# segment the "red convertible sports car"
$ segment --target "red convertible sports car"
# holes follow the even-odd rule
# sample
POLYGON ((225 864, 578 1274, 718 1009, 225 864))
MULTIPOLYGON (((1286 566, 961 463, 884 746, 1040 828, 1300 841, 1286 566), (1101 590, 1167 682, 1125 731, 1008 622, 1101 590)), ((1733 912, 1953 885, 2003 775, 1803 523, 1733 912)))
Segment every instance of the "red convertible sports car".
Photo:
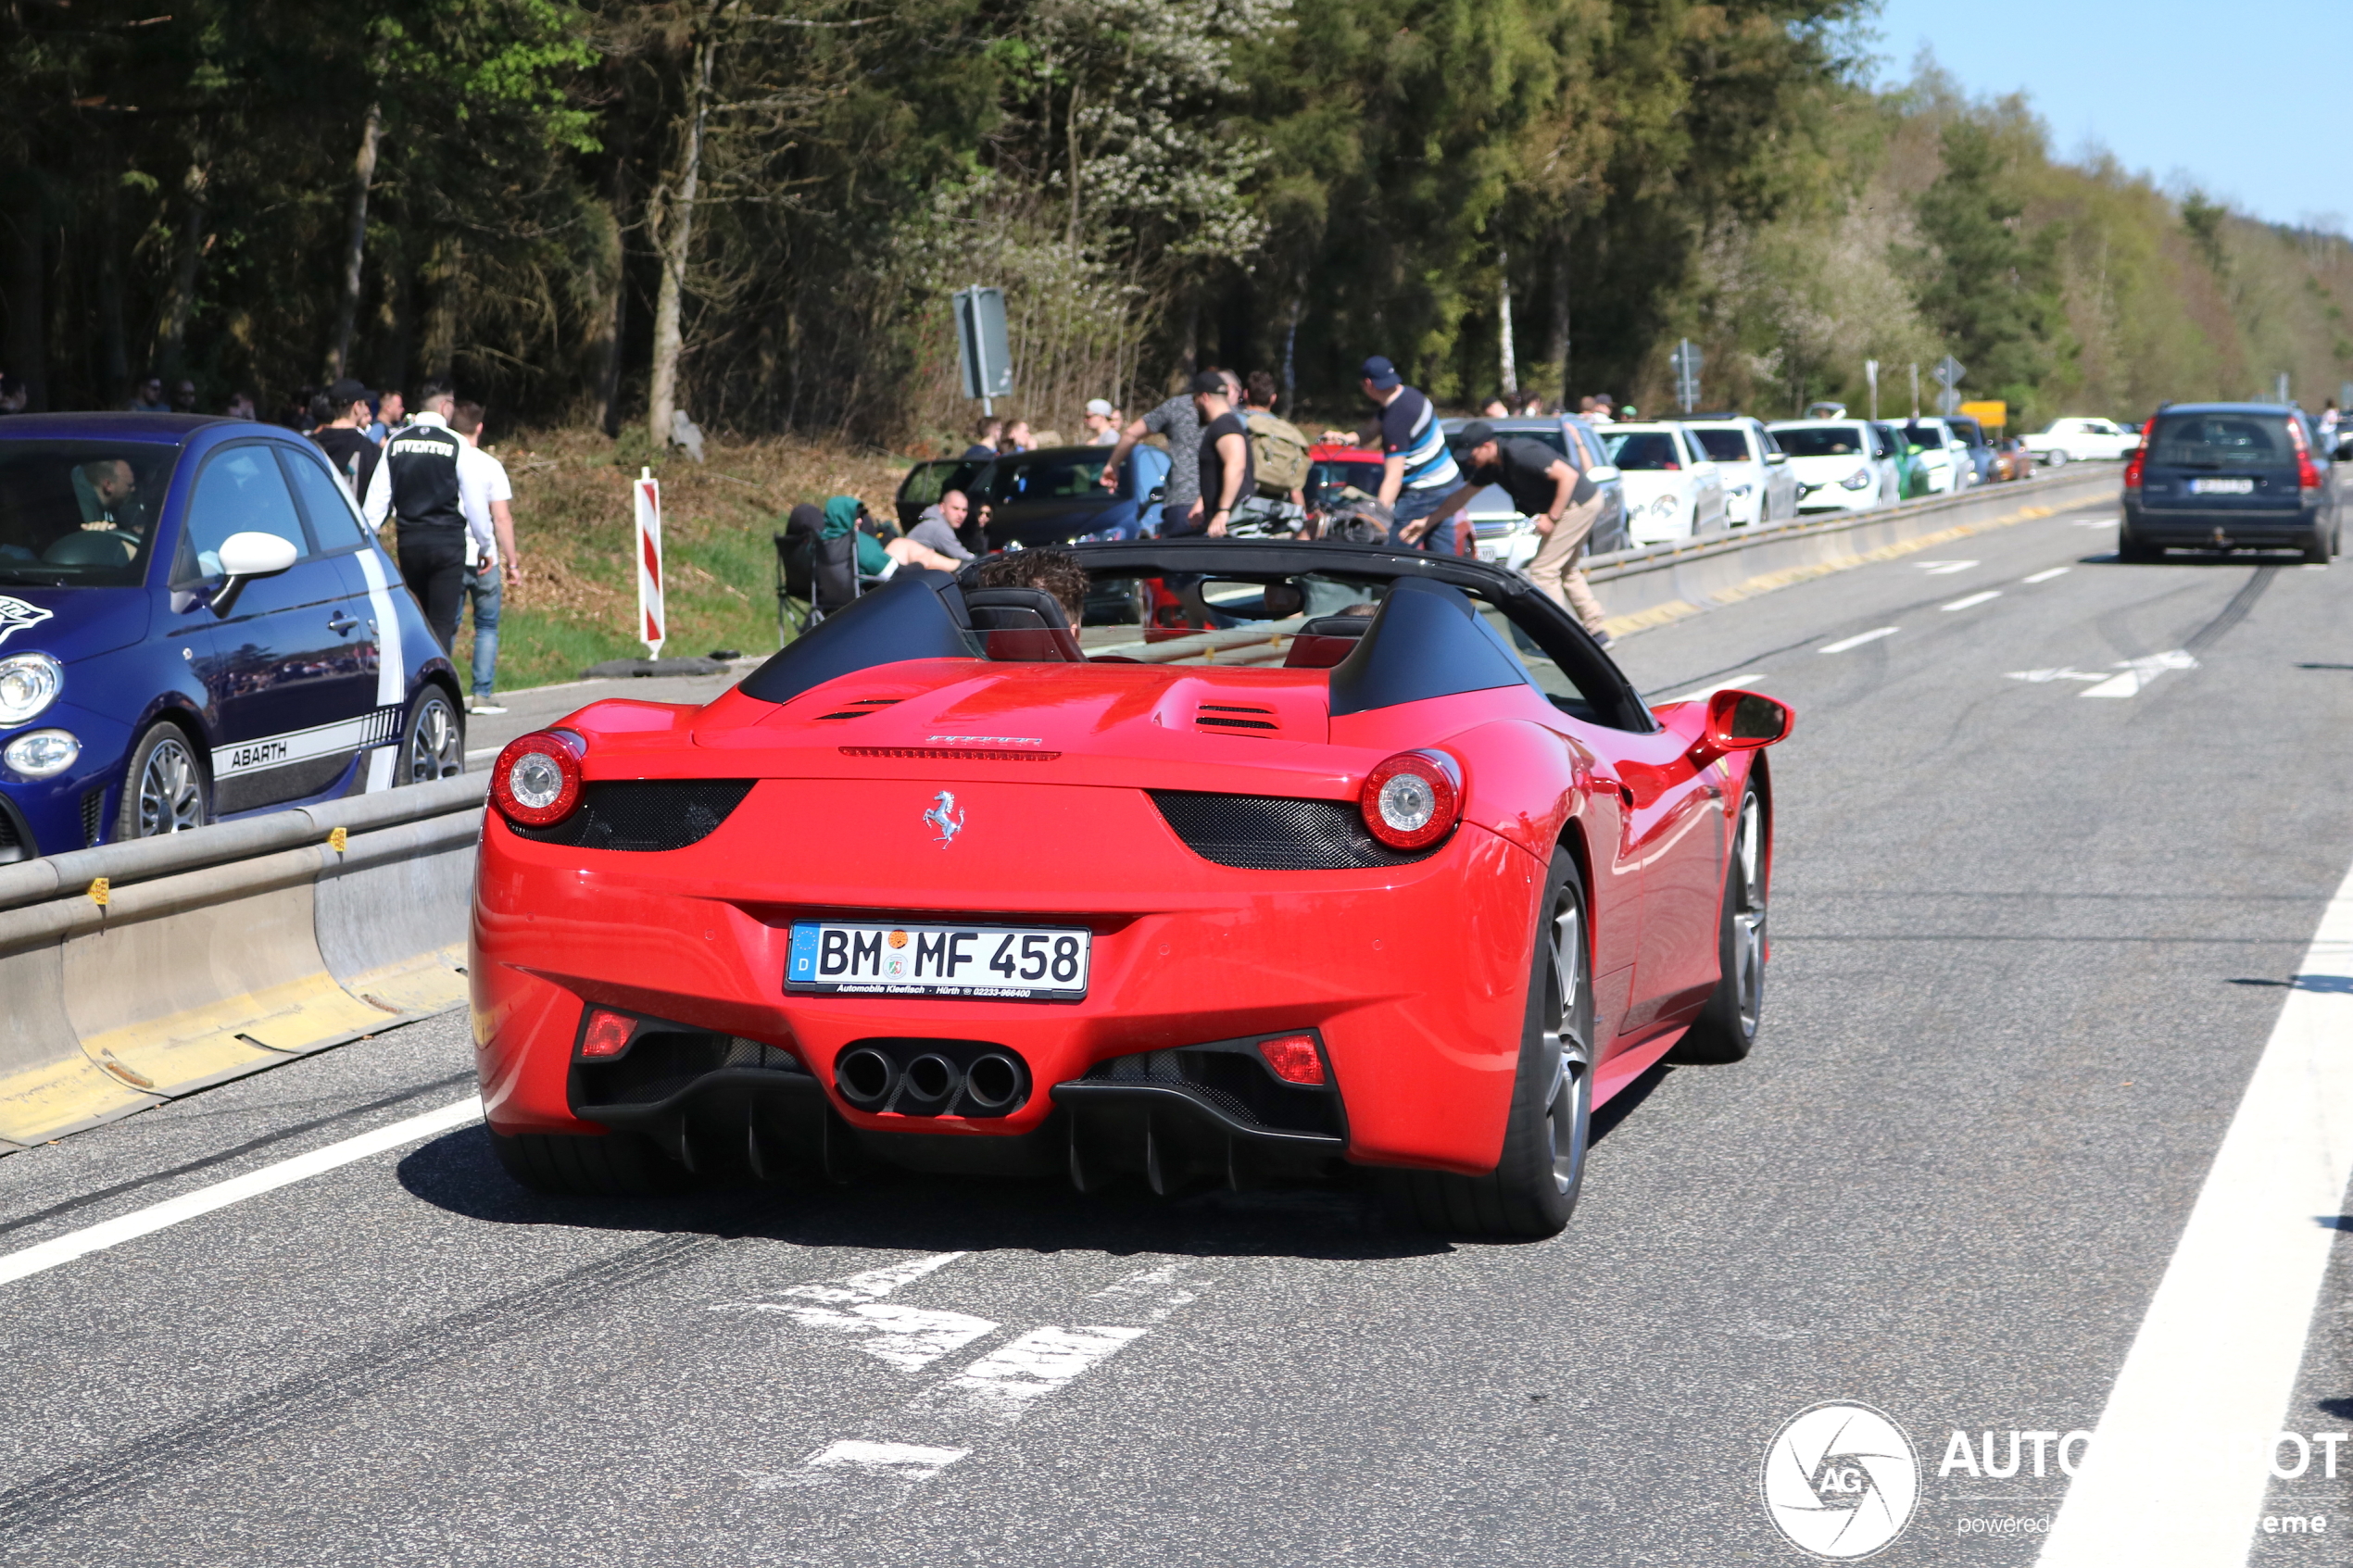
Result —
POLYGON ((661 1189, 693 1176, 849 1175, 869 1160, 940 1173, 1064 1173, 1083 1190, 1134 1176, 1159 1191, 1375 1169, 1412 1219, 1463 1235, 1548 1236, 1566 1223, 1579 1188, 1592 1112, 1664 1055, 1714 1062, 1744 1057, 1755 1036, 1765 961, 1772 797, 1763 751, 1790 729, 1782 704, 1738 690, 1652 709, 1574 621, 1522 579, 1474 561, 1353 546, 1182 540, 1021 553, 950 575, 909 571, 813 629, 706 708, 607 699, 507 746, 495 765, 472 928, 472 1010, 486 1119, 507 1171, 536 1188, 603 1195, 661 1189), (1136 629, 1072 629, 1084 592, 1151 579, 1179 584, 1220 628, 1184 643, 1144 643, 1136 629))

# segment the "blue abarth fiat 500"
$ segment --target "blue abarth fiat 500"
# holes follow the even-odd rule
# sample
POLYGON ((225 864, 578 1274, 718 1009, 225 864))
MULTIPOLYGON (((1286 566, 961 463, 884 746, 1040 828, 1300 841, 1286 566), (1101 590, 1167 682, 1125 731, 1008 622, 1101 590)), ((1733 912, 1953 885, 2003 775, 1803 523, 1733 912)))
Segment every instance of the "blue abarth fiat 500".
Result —
POLYGON ((456 774, 465 766, 459 679, 398 574, 316 447, 288 432, 250 422, 167 415, 63 414, 16 417, 0 423, 0 862, 174 831, 209 822, 456 774))

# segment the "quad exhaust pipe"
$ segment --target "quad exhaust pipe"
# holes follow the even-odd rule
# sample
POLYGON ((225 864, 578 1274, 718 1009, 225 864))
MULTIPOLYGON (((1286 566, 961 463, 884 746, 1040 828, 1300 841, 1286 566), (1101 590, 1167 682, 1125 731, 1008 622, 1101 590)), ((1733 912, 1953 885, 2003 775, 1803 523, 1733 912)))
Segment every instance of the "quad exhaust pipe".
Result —
POLYGON ((884 1041, 855 1044, 836 1060, 836 1085, 848 1104, 862 1111, 922 1116, 996 1117, 1009 1113, 1026 1101, 1030 1086, 1029 1071, 1018 1056, 1000 1047, 970 1048, 962 1042, 884 1041))

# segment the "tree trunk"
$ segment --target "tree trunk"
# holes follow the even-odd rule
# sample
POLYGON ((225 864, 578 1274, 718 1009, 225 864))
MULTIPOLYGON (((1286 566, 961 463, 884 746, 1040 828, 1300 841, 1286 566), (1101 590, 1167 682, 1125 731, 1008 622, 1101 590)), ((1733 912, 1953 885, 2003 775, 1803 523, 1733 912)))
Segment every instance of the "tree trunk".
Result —
POLYGON ((1283 410, 1287 418, 1295 412, 1297 406, 1295 395, 1295 348, 1297 333, 1304 305, 1303 294, 1295 293, 1291 300, 1284 341, 1282 362, 1282 394, 1283 410))
POLYGON ((1499 282, 1499 372, 1501 395, 1507 399, 1515 397, 1518 390, 1514 341, 1514 330, 1507 247, 1499 243, 1498 251, 1499 282))
POLYGON ((116 182, 110 176, 104 184, 99 215, 99 245, 97 287, 102 358, 102 399, 108 408, 121 407, 129 396, 131 370, 124 320, 122 272, 120 240, 120 214, 116 182))
POLYGON ((197 274, 208 239, 204 232, 208 213, 208 169, 200 159, 191 163, 182 180, 182 224, 171 274, 159 320, 150 373, 172 380, 181 374, 186 332, 193 311, 197 274))
POLYGON ((1566 229, 1554 240, 1554 271, 1547 358, 1561 377, 1559 396, 1564 409, 1570 410, 1571 386, 1570 373, 1571 334, 1571 270, 1567 232, 1566 229))
POLYGON ((29 412, 46 408, 45 291, 44 246, 40 184, 30 169, 18 173, 6 214, 7 321, 5 341, 6 370, 25 384, 29 412))
POLYGON ((657 451, 667 449, 676 405, 677 370, 682 349, 681 308, 686 270, 689 259, 704 128, 713 61, 714 44, 707 31, 696 47, 686 119, 681 172, 676 191, 656 205, 662 221, 655 239, 662 268, 657 298, 649 393, 648 429, 657 451))
POLYGON ((626 292, 625 251, 617 207, 608 209, 608 224, 599 237, 596 265, 598 289, 588 357, 597 398, 598 425, 609 437, 618 435, 620 425, 620 386, 623 336, 626 324, 626 292))
POLYGON ((344 377, 362 286, 368 207, 383 127, 382 104, 371 102, 366 110, 359 148, 355 161, 343 285, 333 345, 326 359, 325 379, 330 382, 344 377))
POLYGON ((425 310, 421 358, 424 377, 447 381, 452 377, 463 303, 464 273, 464 251, 461 240, 445 237, 435 245, 427 270, 432 293, 425 310))

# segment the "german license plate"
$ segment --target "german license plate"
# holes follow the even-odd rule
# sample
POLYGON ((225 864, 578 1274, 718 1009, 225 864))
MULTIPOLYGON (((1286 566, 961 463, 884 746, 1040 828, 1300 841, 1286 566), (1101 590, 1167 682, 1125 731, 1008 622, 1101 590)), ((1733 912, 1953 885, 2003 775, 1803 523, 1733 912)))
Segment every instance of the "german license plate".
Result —
POLYGON ((2253 493, 2256 483, 2251 478, 2240 477, 2224 478, 2197 478, 2190 481, 2189 488, 2194 495, 2248 495, 2253 493))
POLYGON ((1083 999, 1087 993, 1092 933, 1080 928, 933 924, 914 925, 806 922, 793 924, 785 988, 791 992, 1066 1000, 1083 999))

